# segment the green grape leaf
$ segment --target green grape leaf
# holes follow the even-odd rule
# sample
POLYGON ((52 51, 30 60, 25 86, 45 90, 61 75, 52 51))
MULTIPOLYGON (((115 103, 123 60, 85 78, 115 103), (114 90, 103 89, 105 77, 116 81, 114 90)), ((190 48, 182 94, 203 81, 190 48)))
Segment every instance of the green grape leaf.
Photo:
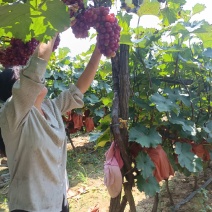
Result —
POLYGON ((55 89, 59 89, 61 91, 65 90, 66 88, 67 90, 67 86, 62 83, 58 82, 60 81, 55 80, 53 86, 55 89))
POLYGON ((192 15, 194 15, 203 11, 204 9, 205 11, 206 6, 203 4, 199 4, 199 3, 195 5, 192 9, 192 15))
POLYGON ((90 133, 89 134, 89 141, 94 142, 96 142, 103 134, 103 132, 92 132, 90 133))
POLYGON ((168 2, 173 4, 174 3, 176 9, 180 9, 178 8, 182 7, 182 4, 183 6, 186 2, 186 0, 177 0, 179 1, 173 0, 169 0, 168 2))
POLYGON ((59 48, 57 60, 58 58, 59 61, 64 60, 65 56, 66 58, 70 52, 70 49, 66 47, 62 47, 64 48, 59 48))
POLYGON ((102 109, 104 108, 98 108, 94 110, 94 114, 97 116, 101 117, 102 118, 105 114, 104 110, 102 109))
POLYGON ((111 63, 110 63, 106 61, 105 61, 103 65, 102 65, 100 70, 98 72, 103 79, 105 79, 109 74, 110 76, 111 72, 112 66, 111 68, 111 63))
POLYGON ((47 1, 46 5, 42 7, 42 16, 46 17, 45 18, 45 22, 48 24, 51 24, 51 26, 59 31, 63 31, 65 27, 70 27, 70 21, 69 14, 70 13, 66 12, 66 7, 64 3, 60 1, 56 0, 52 0, 54 1, 47 1), (57 13, 55 18, 55 16, 55 8, 57 8, 57 13))
POLYGON ((132 20, 132 15, 130 15, 126 13, 123 16, 123 13, 119 12, 116 17, 117 17, 119 21, 118 23, 119 25, 122 29, 120 35, 120 44, 132 45, 133 44, 131 40, 130 24, 131 18, 132 20))
POLYGON ((166 26, 168 26, 175 22, 177 19, 176 10, 168 7, 166 8, 164 8, 161 12, 163 20, 163 24, 166 26))
POLYGON ((97 145, 96 143, 96 147, 104 147, 106 143, 110 141, 111 140, 110 133, 110 128, 108 127, 98 138, 96 141, 97 145))
POLYGON ((186 28, 182 23, 177 23, 177 24, 173 26, 171 30, 170 35, 175 35, 179 33, 183 34, 185 36, 187 34, 189 34, 189 32, 186 28))
POLYGON ((178 114, 180 110, 178 105, 174 102, 169 99, 164 97, 161 95, 157 93, 156 93, 151 96, 150 97, 150 101, 151 101, 155 104, 157 109, 159 110, 157 111, 164 112, 169 112, 173 111, 178 114))
POLYGON ((187 168, 190 172, 194 172, 193 173, 202 171, 202 162, 200 158, 199 158, 191 151, 192 149, 191 145, 187 143, 176 142, 176 147, 175 151, 178 156, 178 161, 181 166, 187 168))
POLYGON ((149 177, 148 179, 144 179, 140 174, 138 177, 137 175, 137 186, 139 191, 143 192, 147 195, 149 196, 153 196, 157 193, 159 193, 160 189, 159 183, 157 181, 154 176, 149 177))
POLYGON ((204 20, 200 22, 199 21, 200 27, 196 28, 198 29, 193 30, 193 34, 194 32, 198 38, 199 37, 202 41, 205 49, 206 48, 211 48, 212 44, 212 38, 211 34, 212 30, 212 25, 211 25, 205 21, 204 20))
POLYGON ((164 88, 164 93, 166 93, 167 94, 169 99, 174 102, 178 101, 182 101, 185 105, 189 107, 190 105, 189 95, 187 94, 182 93, 182 91, 178 89, 172 89, 166 88, 165 90, 164 88))
POLYGON ((119 20, 118 24, 123 28, 123 31, 127 31, 130 27, 130 22, 133 16, 127 13, 118 12, 117 16, 115 17, 119 20))
POLYGON ((143 109, 150 110, 151 108, 145 101, 141 99, 134 96, 132 99, 134 103, 135 102, 136 105, 143 109))
POLYGON ((210 158, 212 158, 212 150, 209 150, 210 158))
POLYGON ((127 34, 123 32, 121 32, 120 39, 120 44, 133 45, 133 42, 131 40, 131 36, 128 32, 127 34))
POLYGON ((158 15, 160 10, 159 3, 156 1, 144 0, 143 4, 141 5, 139 10, 137 11, 137 15, 141 17, 143 15, 158 15))
POLYGON ((176 21, 177 21, 178 17, 179 19, 180 17, 178 14, 178 13, 181 9, 182 5, 185 4, 186 1, 184 0, 177 0, 179 1, 173 0, 169 0, 168 2, 168 6, 161 10, 162 17, 160 18, 164 19, 162 21, 165 26, 168 26, 172 24, 176 21))
POLYGON ((196 130, 196 126, 195 123, 189 120, 186 120, 182 117, 177 117, 173 112, 169 118, 169 121, 173 124, 177 124, 182 126, 182 128, 185 132, 189 132, 192 136, 195 136, 197 132, 196 130))
POLYGON ((149 129, 145 127, 140 124, 136 124, 135 127, 132 127, 129 132, 129 139, 130 141, 134 141, 140 144, 141 144, 142 147, 155 147, 159 144, 161 143, 161 137, 154 127, 153 127, 149 129))
POLYGON ((204 50, 203 55, 209 58, 212 58, 212 48, 206 48, 208 49, 204 50))
MULTIPOLYGON (((98 85, 97 88, 103 90, 105 89, 108 94, 112 92, 111 84, 110 86, 107 82, 103 81, 98 81, 98 85)), ((110 99, 112 98, 109 96, 107 96, 111 98, 110 99)), ((112 101, 111 102, 112 104, 112 101)))
POLYGON ((102 103, 106 106, 111 106, 112 102, 111 103, 111 98, 109 97, 102 97, 101 99, 102 103))
POLYGON ((209 138, 212 138, 212 121, 208 121, 204 127, 203 126, 204 131, 208 134, 209 138))
POLYGON ((97 96, 93 94, 89 94, 91 95, 86 95, 86 97, 84 97, 84 100, 87 104, 92 105, 99 102, 100 101, 98 97, 99 96, 97 96))
POLYGON ((140 151, 136 158, 136 166, 138 170, 141 170, 141 173, 144 179, 146 179, 154 174, 153 173, 153 172, 155 168, 155 166, 151 159, 147 153, 141 151, 141 153, 140 151))
POLYGON ((111 118, 109 114, 105 116, 98 122, 100 122, 99 126, 96 128, 99 130, 106 130, 110 124, 111 122, 111 118))
POLYGON ((11 0, 0 0, 0 4, 1 6, 7 4, 5 5, 13 3, 15 1, 11 0))
POLYGON ((54 36, 57 31, 63 31, 65 27, 70 27, 70 20, 69 15, 67 11, 66 5, 62 2, 58 0, 48 0, 43 2, 35 0, 32 1, 28 1, 22 5, 21 3, 10 5, 5 5, 0 7, 0 21, 1 19, 0 26, 1 30, 0 31, 0 37, 5 35, 6 33, 10 32, 12 37, 19 38, 24 41, 28 41, 33 37, 41 41, 47 41, 50 37, 54 36))
MULTIPOLYGON (((32 22, 33 21, 29 18, 30 10, 30 4, 26 3, 28 4, 21 4, 9 5, 1 6, 0 9, 0 20, 1 20, 0 24, 0 28, 4 29, 7 34, 8 31, 12 32, 13 36, 17 38, 19 38, 24 40, 28 39, 26 37, 27 34, 30 34, 30 25, 32 22)), ((2 36, 4 36, 4 34, 0 34, 0 38, 2 36)))

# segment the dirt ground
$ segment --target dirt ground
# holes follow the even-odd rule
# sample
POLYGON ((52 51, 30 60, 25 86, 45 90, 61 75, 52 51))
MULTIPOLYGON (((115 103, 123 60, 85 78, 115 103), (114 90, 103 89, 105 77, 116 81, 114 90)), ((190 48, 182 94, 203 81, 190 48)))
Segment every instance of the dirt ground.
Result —
MULTIPOLYGON (((208 180, 212 178, 212 162, 205 172, 200 174, 197 179, 197 184, 199 189, 191 199, 184 204, 179 204, 186 199, 189 195, 194 194, 194 189, 195 181, 194 176, 186 177, 183 174, 177 173, 169 181, 169 186, 175 206, 179 205, 178 209, 171 208, 169 197, 166 190, 165 183, 161 183, 161 191, 159 197, 158 212, 170 212, 174 211, 185 212, 207 212, 212 211, 212 182, 204 189, 199 188, 208 180)), ((91 169, 87 176, 86 182, 82 182, 74 185, 71 181, 71 191, 78 193, 79 194, 69 199, 71 212, 78 212, 76 211, 85 212, 109 212, 110 197, 104 184, 104 176, 103 171, 104 155, 103 158, 98 158, 99 164, 95 166, 95 172, 91 169), (80 193, 79 190, 83 188, 85 192, 80 193)), ((153 205, 154 201, 154 197, 146 197, 145 194, 137 190, 137 188, 133 188, 133 194, 136 206, 137 212, 151 212, 153 205)), ((103 155, 108 148, 108 147, 99 152, 93 151, 93 144, 88 142, 88 138, 86 135, 85 137, 75 138, 72 139, 77 150, 77 152, 84 151, 94 156, 95 154, 99 155, 103 155)), ((130 212, 129 207, 127 204, 125 211, 130 212)), ((73 149, 69 146, 70 148, 69 152, 73 149)))
MULTIPOLYGON (((103 164, 105 159, 104 154, 109 147, 94 149, 94 144, 88 141, 88 135, 72 138, 75 148, 75 152, 69 142, 68 144, 68 155, 67 170, 70 183, 70 189, 68 193, 69 198, 68 200, 70 207, 70 212, 109 212, 110 197, 104 184, 103 164)), ((201 173, 198 177, 198 181, 197 181, 199 189, 192 198, 175 210, 170 205, 169 197, 166 190, 165 183, 161 183, 161 190, 159 196, 158 212, 172 212, 176 211, 183 212, 207 212, 212 211, 212 182, 205 188, 201 190, 201 186, 208 180, 212 179, 212 162, 209 168, 206 169, 205 173, 201 173)), ((177 172, 169 181, 169 186, 175 206, 186 199, 189 195, 194 194, 194 187, 195 181, 193 176, 187 177, 177 172)), ((154 197, 147 197, 135 188, 133 188, 133 195, 135 202, 137 212, 151 212, 154 201, 154 197)), ((8 212, 6 193, 8 187, 2 187, 0 190, 0 211, 8 212)), ((0 170, 0 175, 8 172, 7 168, 3 165, 0 170)), ((127 204, 125 211, 130 212, 129 207, 127 204)))

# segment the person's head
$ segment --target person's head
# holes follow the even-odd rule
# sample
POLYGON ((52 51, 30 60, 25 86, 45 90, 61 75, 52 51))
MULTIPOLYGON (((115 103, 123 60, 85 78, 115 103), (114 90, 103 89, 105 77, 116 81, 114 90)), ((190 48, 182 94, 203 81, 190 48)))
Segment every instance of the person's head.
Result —
POLYGON ((14 83, 19 79, 19 75, 20 69, 19 67, 15 67, 11 68, 8 68, 0 72, 0 100, 4 102, 10 97, 11 97, 12 93, 12 88, 14 83))

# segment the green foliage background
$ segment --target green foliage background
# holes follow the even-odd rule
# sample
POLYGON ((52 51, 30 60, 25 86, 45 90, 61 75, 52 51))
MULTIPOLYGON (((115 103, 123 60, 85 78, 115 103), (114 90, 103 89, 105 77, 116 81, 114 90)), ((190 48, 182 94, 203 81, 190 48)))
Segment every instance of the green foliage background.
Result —
POLYGON ((0 2, 1 5, 0 10, 0 37, 5 36, 13 37, 23 39, 21 40, 27 41, 34 37, 38 40, 43 41, 47 40, 54 35, 58 31, 63 31, 65 27, 69 27, 70 23, 68 10, 64 3, 58 0, 49 0, 45 1, 37 0, 32 0, 21 3, 21 0, 19 3, 11 1, 1 1, 0 2))

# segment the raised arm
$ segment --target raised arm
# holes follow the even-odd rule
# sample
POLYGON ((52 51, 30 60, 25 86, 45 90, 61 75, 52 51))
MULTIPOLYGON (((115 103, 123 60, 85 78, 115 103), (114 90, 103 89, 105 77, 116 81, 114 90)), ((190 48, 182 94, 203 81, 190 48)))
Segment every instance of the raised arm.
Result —
POLYGON ((87 65, 84 71, 77 81, 76 85, 82 93, 85 93, 87 91, 91 84, 94 78, 99 65, 100 60, 102 55, 99 50, 97 46, 96 44, 96 46, 88 64, 87 65))
POLYGON ((36 49, 32 56, 38 57, 42 59, 43 59, 48 62, 50 58, 53 48, 57 35, 56 33, 55 37, 54 37, 49 41, 46 43, 40 43, 38 47, 36 49))
POLYGON ((34 105, 37 98, 40 93, 45 86, 44 82, 46 81, 44 77, 46 69, 47 64, 52 52, 54 42, 56 38, 55 37, 47 43, 41 43, 36 49, 29 61, 28 65, 21 71, 20 76, 20 80, 16 81, 13 87, 12 92, 12 97, 7 103, 5 108, 7 116, 8 123, 10 129, 17 129, 25 120, 29 112, 34 105))
POLYGON ((96 46, 92 55, 84 71, 77 81, 76 86, 72 84, 71 84, 69 89, 64 91, 57 97, 53 100, 57 104, 58 108, 60 108, 62 114, 64 114, 68 111, 72 110, 74 108, 79 108, 83 107, 83 94, 87 91, 90 86, 90 85, 94 78, 99 65, 100 60, 102 55, 99 50, 97 46, 96 46))

